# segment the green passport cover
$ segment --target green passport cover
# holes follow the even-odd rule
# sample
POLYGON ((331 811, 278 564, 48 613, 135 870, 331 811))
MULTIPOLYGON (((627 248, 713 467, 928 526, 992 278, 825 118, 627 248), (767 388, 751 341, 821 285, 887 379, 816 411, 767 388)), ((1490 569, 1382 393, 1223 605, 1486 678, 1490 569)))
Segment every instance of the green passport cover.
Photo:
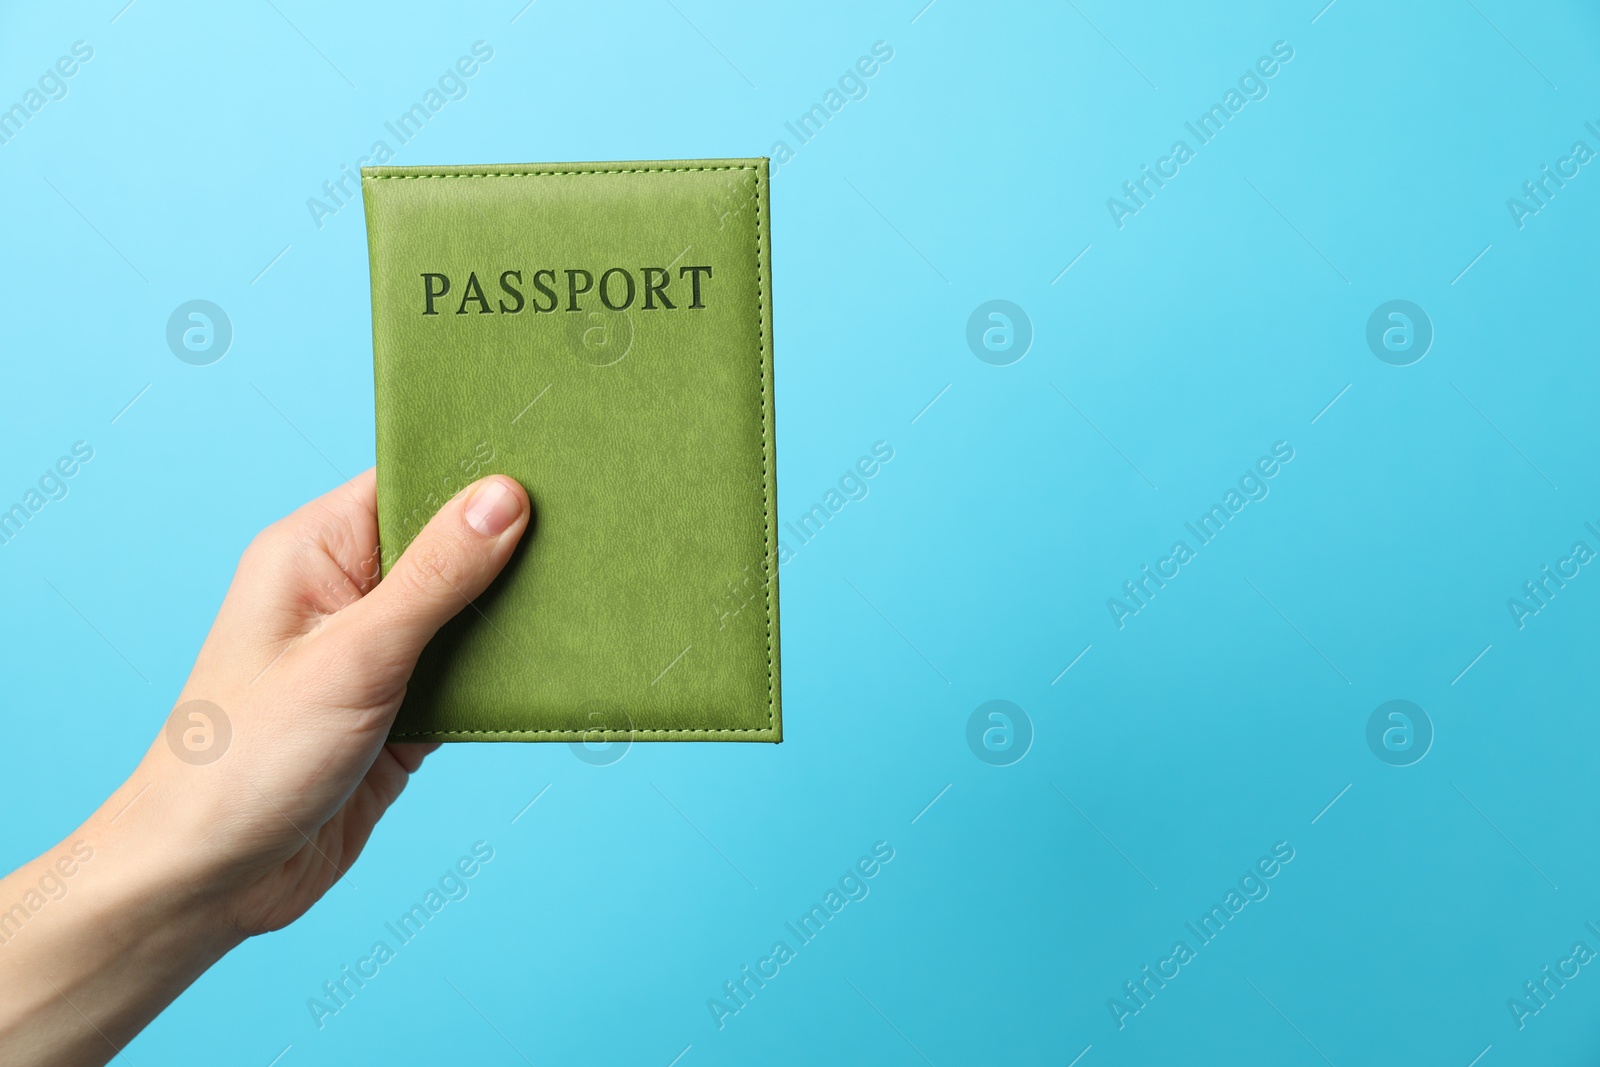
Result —
POLYGON ((372 283, 379 524, 384 574, 437 509, 474 479, 496 472, 518 479, 533 501, 533 523, 512 561, 488 592, 442 630, 420 660, 390 738, 399 741, 781 741, 772 331, 767 159, 361 169, 372 283))

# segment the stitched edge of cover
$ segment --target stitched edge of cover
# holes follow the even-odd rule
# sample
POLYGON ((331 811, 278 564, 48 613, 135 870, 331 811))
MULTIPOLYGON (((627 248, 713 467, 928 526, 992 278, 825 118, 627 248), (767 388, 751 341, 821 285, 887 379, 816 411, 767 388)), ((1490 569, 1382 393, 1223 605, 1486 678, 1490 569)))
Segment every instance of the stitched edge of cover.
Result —
POLYGON ((771 726, 763 728, 706 728, 642 729, 630 731, 602 731, 531 729, 526 730, 504 729, 469 729, 413 731, 389 734, 391 739, 421 740, 468 736, 483 736, 508 740, 541 736, 574 742, 593 741, 598 740, 604 742, 658 739, 662 740, 701 739, 701 735, 720 734, 742 734, 775 736, 776 732, 771 726))
POLYGON ((418 179, 444 179, 500 177, 577 176, 586 176, 607 174, 669 173, 757 170, 755 166, 742 165, 738 166, 639 168, 583 170, 539 171, 488 171, 468 173, 392 174, 363 175, 363 180, 418 179))
MULTIPOLYGON (((751 197, 755 204, 758 323, 758 360, 763 502, 763 533, 764 566, 771 557, 771 474, 767 459, 768 428, 766 384, 765 279, 762 244, 765 226, 760 209, 761 182, 758 175, 751 197)), ((697 727, 617 732, 617 740, 657 736, 667 739, 704 734, 737 734, 776 735, 775 716, 776 689, 773 668, 773 612, 770 577, 764 585, 768 688, 768 726, 761 728, 701 728, 697 727)), ((761 168, 751 165, 730 166, 641 168, 546 171, 489 171, 462 173, 362 175, 362 180, 487 178, 496 177, 581 176, 612 174, 709 172, 718 171, 757 171, 761 168)), ((538 729, 526 730, 459 729, 391 732, 391 739, 492 735, 508 739, 531 736, 557 736, 575 740, 593 739, 594 731, 538 729)), ((602 731, 602 740, 613 740, 610 731, 602 731)))
POLYGON ((765 301, 765 275, 763 251, 767 241, 766 224, 761 213, 762 175, 758 168, 752 194, 755 210, 756 234, 755 248, 758 316, 758 374, 760 397, 761 450, 763 497, 763 566, 774 568, 763 584, 767 651, 768 699, 768 733, 777 733, 775 709, 777 698, 776 682, 773 667, 773 645, 774 611, 772 597, 772 586, 777 577, 771 541, 775 506, 771 499, 773 477, 768 464, 768 399, 766 384, 769 361, 764 309, 765 301))

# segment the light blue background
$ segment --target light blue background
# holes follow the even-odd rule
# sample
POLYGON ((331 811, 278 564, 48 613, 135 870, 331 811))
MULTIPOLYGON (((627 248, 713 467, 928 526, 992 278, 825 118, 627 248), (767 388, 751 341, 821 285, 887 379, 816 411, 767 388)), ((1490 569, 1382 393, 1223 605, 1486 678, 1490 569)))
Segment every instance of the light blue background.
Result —
POLYGON ((1520 631, 1505 602, 1600 520, 1593 287, 1600 181, 1590 165, 1520 230, 1505 203, 1600 120, 1600 14, 1579 2, 1283 3, 1001 6, 948 0, 756 9, 731 2, 394 4, 359 12, 296 0, 215 4, 7 4, 0 39, 0 103, 9 104, 78 39, 95 57, 0 152, 3 205, 0 497, 8 505, 78 439, 97 455, 0 555, 3 865, 19 864, 69 832, 131 768, 170 707, 247 541, 260 528, 374 459, 366 248, 358 203, 315 226, 305 205, 479 39, 495 56, 396 158, 407 164, 762 155, 877 40, 895 56, 772 180, 781 512, 795 518, 879 439, 896 457, 783 571, 784 745, 637 745, 615 766, 589 767, 562 745, 457 746, 432 758, 345 882, 295 927, 244 945, 126 1050, 132 1064, 537 1063, 1009 1063, 1514 1064, 1592 1063, 1600 1049, 1600 969, 1587 967, 1519 1031, 1506 1002, 1600 922, 1595 651, 1600 580, 1586 569, 1520 631), (421 936, 319 1032, 306 1004, 479 839, 496 857, 421 936), (720 1031, 706 1005, 880 839, 896 850, 870 889, 720 1031), (1279 440, 1296 455, 1222 535, 1119 631, 1105 604, 1279 440), (1270 887, 1120 1031, 1107 1004, 1279 840, 1296 850, 1270 887), (1279 40, 1294 60, 1122 230, 1105 205, 1279 40), (174 359, 162 336, 172 308, 198 297, 225 307, 237 333, 226 359, 201 368, 174 359), (1366 348, 1367 315, 1393 297, 1420 303, 1437 331, 1426 359, 1397 369, 1366 348), (993 297, 1025 307, 1036 339, 1020 363, 995 368, 966 348, 967 315, 993 297), (967 748, 967 716, 993 697, 1024 707, 1037 735, 1020 763, 992 768, 967 748), (1386 766, 1364 740, 1368 714, 1390 698, 1419 703, 1437 734, 1421 763, 1386 766))

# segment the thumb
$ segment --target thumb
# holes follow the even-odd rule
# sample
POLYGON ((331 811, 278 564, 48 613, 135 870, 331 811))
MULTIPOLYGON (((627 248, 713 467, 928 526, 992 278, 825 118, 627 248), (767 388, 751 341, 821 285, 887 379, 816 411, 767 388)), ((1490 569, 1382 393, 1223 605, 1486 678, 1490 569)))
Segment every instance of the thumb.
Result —
POLYGON ((513 478, 497 475, 480 480, 447 502, 412 542, 387 574, 371 592, 348 608, 356 629, 380 637, 389 654, 413 663, 439 628, 484 592, 506 564, 529 523, 530 507, 525 491, 513 478))

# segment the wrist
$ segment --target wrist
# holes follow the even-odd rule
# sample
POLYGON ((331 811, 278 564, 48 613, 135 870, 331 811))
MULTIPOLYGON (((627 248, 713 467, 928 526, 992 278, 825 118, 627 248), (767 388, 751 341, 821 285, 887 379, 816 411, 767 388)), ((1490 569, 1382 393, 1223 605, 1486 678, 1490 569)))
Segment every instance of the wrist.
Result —
POLYGON ((101 916, 121 924, 133 918, 151 941, 161 941, 184 958, 200 962, 196 975, 245 939, 230 918, 231 882, 221 876, 225 863, 209 845, 204 827, 206 821, 188 784, 157 780, 144 775, 142 767, 56 851, 78 847, 92 851, 92 857, 81 863, 75 881, 87 873, 96 890, 94 901, 101 916))
POLYGON ((0 1050, 0 1061, 12 1066, 98 1064, 107 1060, 107 1042, 119 1049, 205 970, 242 939, 228 920, 224 896, 205 887, 175 836, 160 830, 155 803, 138 819, 133 814, 157 793, 157 786, 130 780, 105 806, 59 844, 0 881, 0 1050))

